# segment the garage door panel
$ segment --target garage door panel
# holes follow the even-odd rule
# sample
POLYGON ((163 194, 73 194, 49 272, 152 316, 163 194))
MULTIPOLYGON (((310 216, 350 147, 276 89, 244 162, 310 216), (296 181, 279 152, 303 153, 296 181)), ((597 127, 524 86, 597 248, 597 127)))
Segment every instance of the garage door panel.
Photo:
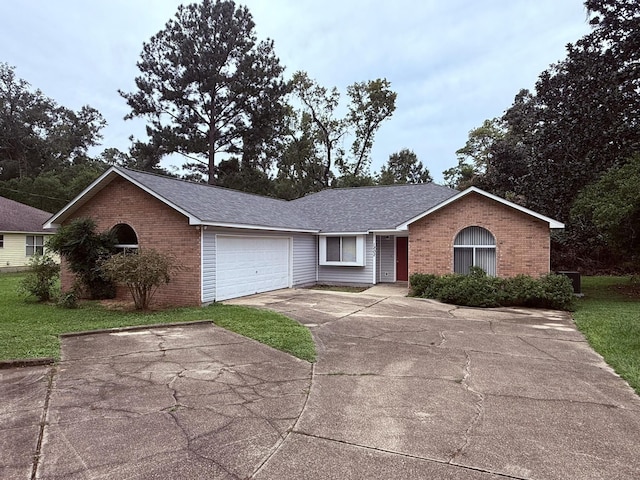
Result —
POLYGON ((241 237, 217 236, 216 270, 217 274, 216 299, 223 300, 283 288, 290 287, 290 240, 286 238, 264 237, 241 237))

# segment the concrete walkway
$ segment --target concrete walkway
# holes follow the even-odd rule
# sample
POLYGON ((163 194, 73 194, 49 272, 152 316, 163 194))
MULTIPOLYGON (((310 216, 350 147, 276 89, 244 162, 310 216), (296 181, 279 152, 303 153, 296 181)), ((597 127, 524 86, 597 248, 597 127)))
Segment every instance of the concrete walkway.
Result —
POLYGON ((61 362, 53 367, 0 369, 0 479, 16 479, 277 479, 635 479, 640 478, 640 398, 592 352, 568 315, 552 311, 468 309, 394 295, 341 293, 307 290, 283 290, 227 302, 277 310, 310 326, 317 345, 319 358, 315 366, 207 323, 63 337, 61 362))

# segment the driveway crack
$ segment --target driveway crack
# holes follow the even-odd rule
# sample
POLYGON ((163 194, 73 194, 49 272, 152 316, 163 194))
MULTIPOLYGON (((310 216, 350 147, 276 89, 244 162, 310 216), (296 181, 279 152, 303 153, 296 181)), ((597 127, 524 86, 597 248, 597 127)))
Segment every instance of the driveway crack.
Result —
POLYGON ((273 450, 257 467, 249 477, 250 478, 254 478, 273 457, 277 454, 293 431, 297 431, 297 427, 303 414, 306 411, 311 392, 315 381, 315 362, 311 366, 311 372, 309 386, 305 400, 300 412, 291 428, 282 436, 280 441, 275 446, 273 450))
POLYGON ((484 415, 484 402, 485 398, 483 394, 472 388, 469 383, 471 375, 471 358, 468 351, 465 350, 466 362, 465 364, 463 378, 461 384, 465 390, 469 392, 476 397, 475 408, 476 414, 465 431, 463 437, 463 443, 453 454, 449 460, 449 463, 453 463, 464 451, 471 443, 471 433, 475 427, 482 419, 484 415))
POLYGON ((35 480, 37 477, 39 464, 40 460, 45 429, 48 423, 48 413, 51 394, 53 386, 54 377, 57 371, 57 365, 55 364, 51 366, 48 375, 48 381, 42 415, 41 418, 39 432, 35 453, 34 454, 30 479, 35 480))

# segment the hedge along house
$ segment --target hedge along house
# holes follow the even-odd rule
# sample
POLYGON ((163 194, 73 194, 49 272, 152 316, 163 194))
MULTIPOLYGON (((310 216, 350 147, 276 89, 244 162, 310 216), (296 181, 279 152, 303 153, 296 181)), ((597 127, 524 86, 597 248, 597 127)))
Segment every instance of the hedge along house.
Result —
MULTIPOLYGON (((492 275, 511 276, 518 274, 541 275, 550 270, 550 229, 563 228, 563 224, 472 187, 462 192, 433 184, 383 186, 325 190, 293 201, 285 201, 116 167, 112 167, 46 223, 47 228, 65 224, 76 218, 91 217, 100 230, 115 229, 122 249, 151 248, 174 255, 184 267, 155 297, 164 304, 179 305, 203 304, 283 288, 325 284, 370 285, 382 282, 406 282, 412 273, 466 273, 471 265, 481 266, 492 275)), ((62 281, 63 290, 71 287, 74 278, 64 271, 62 281)))

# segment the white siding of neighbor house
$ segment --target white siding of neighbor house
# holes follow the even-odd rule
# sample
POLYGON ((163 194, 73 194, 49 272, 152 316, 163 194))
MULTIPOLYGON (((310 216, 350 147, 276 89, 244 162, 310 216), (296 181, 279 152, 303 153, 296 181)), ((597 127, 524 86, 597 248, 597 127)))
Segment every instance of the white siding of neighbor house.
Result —
POLYGON ((202 253, 202 302, 206 303, 215 301, 216 289, 216 235, 221 235, 269 237, 270 236, 292 238, 293 242, 292 253, 292 287, 316 284, 317 252, 317 238, 310 234, 298 234, 286 232, 277 232, 242 230, 213 228, 209 227, 203 232, 202 253))
MULTIPOLYGON (((44 236, 44 244, 50 238, 51 234, 34 233, 30 234, 24 233, 10 233, 0 232, 0 235, 3 235, 3 246, 0 250, 0 270, 10 270, 14 268, 22 268, 28 266, 29 262, 32 257, 26 255, 26 235, 37 235, 44 236)), ((59 262, 59 255, 53 255, 54 259, 59 262)), ((45 253, 47 250, 45 246, 45 253)))
POLYGON ((375 255, 374 243, 375 239, 375 235, 369 233, 365 238, 365 267, 341 266, 318 266, 318 283, 323 284, 356 284, 369 285, 373 283, 375 255))
POLYGON ((395 270, 395 236, 377 236, 377 258, 378 262, 377 275, 377 280, 382 283, 389 282, 395 282, 396 273, 395 270))

